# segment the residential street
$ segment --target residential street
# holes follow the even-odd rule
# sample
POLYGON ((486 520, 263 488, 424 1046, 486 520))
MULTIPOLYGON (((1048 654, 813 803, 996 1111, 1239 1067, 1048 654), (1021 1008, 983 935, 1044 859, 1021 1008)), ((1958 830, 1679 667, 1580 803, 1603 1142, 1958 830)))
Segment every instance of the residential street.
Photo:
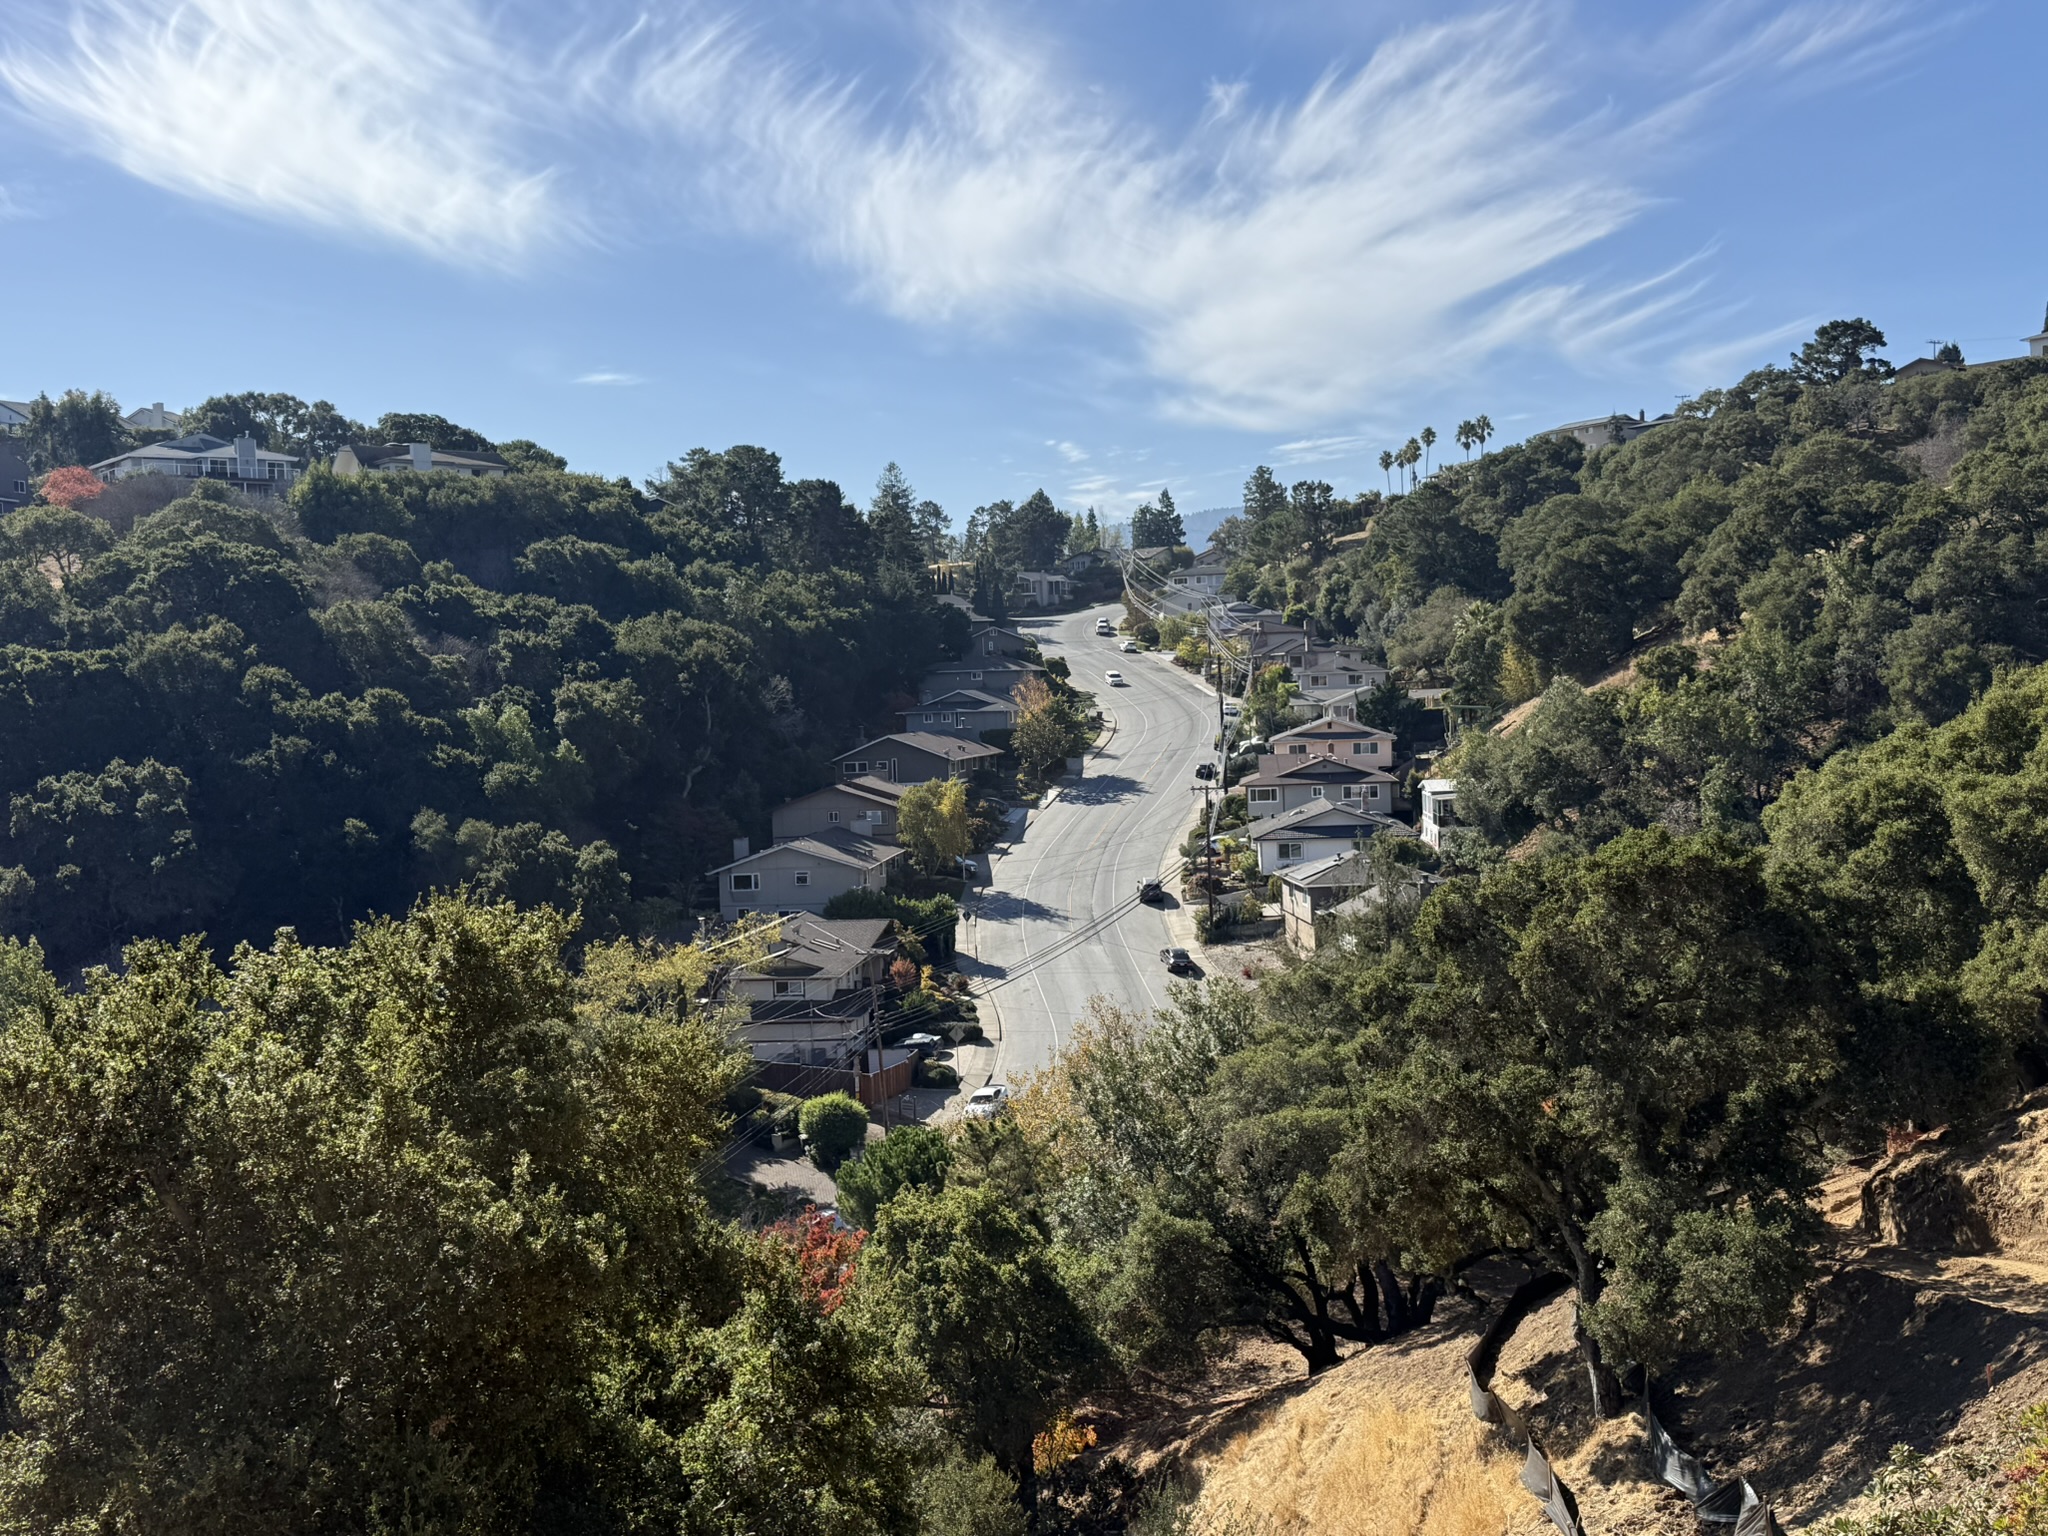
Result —
MULTIPOLYGON (((1091 691, 1116 728, 1080 780, 1064 782, 1053 805, 1032 814, 1023 837, 992 861, 989 887, 978 895, 963 939, 979 994, 993 1003, 1001 1031, 993 1076, 1011 1082, 1048 1064, 1095 993, 1144 1009, 1164 1002, 1168 978, 1157 957, 1161 946, 1189 941, 1172 935, 1164 908, 1136 903, 1137 884, 1174 861, 1196 802, 1194 768, 1207 755, 1217 727, 1213 695, 1153 655, 1119 654, 1116 640, 1093 633, 1098 617, 1122 618, 1120 605, 1017 625, 1038 637, 1046 656, 1067 659, 1077 687, 1091 691), (1128 686, 1112 688, 1103 679, 1110 669, 1122 671, 1128 686)), ((1167 903, 1178 904, 1177 881, 1169 884, 1167 903)))

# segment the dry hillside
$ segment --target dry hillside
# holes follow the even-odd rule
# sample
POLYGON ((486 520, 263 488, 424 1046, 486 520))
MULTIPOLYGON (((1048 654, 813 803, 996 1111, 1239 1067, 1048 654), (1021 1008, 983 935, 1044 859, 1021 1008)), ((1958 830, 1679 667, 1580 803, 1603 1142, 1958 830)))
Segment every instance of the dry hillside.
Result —
MULTIPOLYGON (((1976 1138, 1936 1137, 1871 1166, 1841 1169, 1822 1193, 1833 1236, 1819 1279, 1787 1332, 1734 1359, 1692 1362, 1657 1384, 1659 1411, 1676 1438, 1721 1477, 1744 1475, 1774 1503, 1789 1530, 1818 1529, 1834 1516, 1860 1512, 1859 1497, 1894 1445, 1954 1452, 1998 1443, 2022 1408, 2048 1400, 2048 1095, 1976 1138)), ((1550 1529, 1517 1480, 1520 1458, 1501 1434, 1472 1421, 1463 1364, 1482 1313, 1468 1302, 1450 1300, 1431 1327, 1392 1345, 1361 1351, 1316 1381, 1270 1384, 1276 1361, 1237 1362, 1229 1391, 1179 1418, 1172 1443, 1147 1446, 1134 1428, 1122 1448, 1176 1457, 1202 1479, 1202 1515, 1220 1528, 1341 1536, 1502 1536, 1550 1529)), ((1571 1345, 1568 1297, 1533 1315, 1506 1349, 1494 1386, 1536 1423, 1561 1474, 1577 1494, 1588 1536, 1691 1536, 1698 1529, 1683 1498, 1646 1477, 1640 1415, 1599 1426, 1591 1421, 1571 1345)))

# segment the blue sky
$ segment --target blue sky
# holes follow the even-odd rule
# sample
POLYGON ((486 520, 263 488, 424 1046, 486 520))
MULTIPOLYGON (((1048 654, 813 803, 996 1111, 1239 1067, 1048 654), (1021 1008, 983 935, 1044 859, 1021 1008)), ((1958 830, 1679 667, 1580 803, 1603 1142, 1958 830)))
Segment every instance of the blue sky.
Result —
POLYGON ((1897 361, 1953 337, 1973 359, 2016 353, 2048 303, 2048 206, 2041 197, 2048 7, 2016 0, 1962 6, 1864 0, 1655 5, 1534 0, 1495 8, 1383 3, 924 3, 559 6, 521 0, 12 0, 0 39, 0 397, 104 387, 130 406, 244 389, 286 390, 369 419, 386 410, 435 410, 497 438, 534 437, 587 470, 642 477, 693 446, 759 442, 864 500, 886 460, 954 513, 1043 485, 1061 504, 1120 515, 1167 484, 1184 509, 1231 503, 1254 463, 1354 490, 1380 484, 1377 454, 1420 428, 1487 412, 1504 438, 1613 409, 1657 411, 1784 353, 1823 319, 1862 313, 1888 331, 1897 361))

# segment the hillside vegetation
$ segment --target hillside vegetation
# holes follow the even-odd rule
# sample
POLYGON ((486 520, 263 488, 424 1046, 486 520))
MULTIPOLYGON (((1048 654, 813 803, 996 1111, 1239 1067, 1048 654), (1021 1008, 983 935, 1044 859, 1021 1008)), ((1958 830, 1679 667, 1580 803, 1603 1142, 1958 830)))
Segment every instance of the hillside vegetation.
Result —
POLYGON ((746 447, 687 455, 644 495, 623 483, 541 469, 488 480, 439 475, 339 479, 316 468, 281 506, 249 505, 212 483, 136 517, 136 498, 169 483, 126 481, 78 510, 32 505, 0 523, 0 918, 65 964, 111 957, 129 937, 201 931, 226 942, 290 925, 309 938, 337 939, 369 913, 402 911, 425 888, 468 880, 483 894, 580 910, 588 935, 657 929, 688 910, 703 870, 729 859, 734 834, 764 835, 769 807, 824 780, 825 758, 880 726, 925 668, 965 644, 965 616, 931 600, 908 487, 893 479, 864 515, 830 481, 785 481, 775 454, 746 447))

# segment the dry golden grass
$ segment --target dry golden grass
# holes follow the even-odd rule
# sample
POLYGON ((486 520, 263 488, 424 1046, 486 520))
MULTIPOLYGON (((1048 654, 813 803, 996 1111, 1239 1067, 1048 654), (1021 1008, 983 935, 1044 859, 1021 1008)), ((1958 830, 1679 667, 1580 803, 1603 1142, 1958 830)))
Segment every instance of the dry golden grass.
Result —
POLYGON ((1265 1425, 1225 1447, 1205 1479, 1198 1528, 1256 1531, 1263 1536, 1506 1536, 1528 1529, 1535 1506, 1518 1483, 1519 1462, 1486 1440, 1481 1426, 1450 1425, 1433 1416, 1392 1406, 1345 1412, 1311 1397, 1293 1403, 1265 1425))

